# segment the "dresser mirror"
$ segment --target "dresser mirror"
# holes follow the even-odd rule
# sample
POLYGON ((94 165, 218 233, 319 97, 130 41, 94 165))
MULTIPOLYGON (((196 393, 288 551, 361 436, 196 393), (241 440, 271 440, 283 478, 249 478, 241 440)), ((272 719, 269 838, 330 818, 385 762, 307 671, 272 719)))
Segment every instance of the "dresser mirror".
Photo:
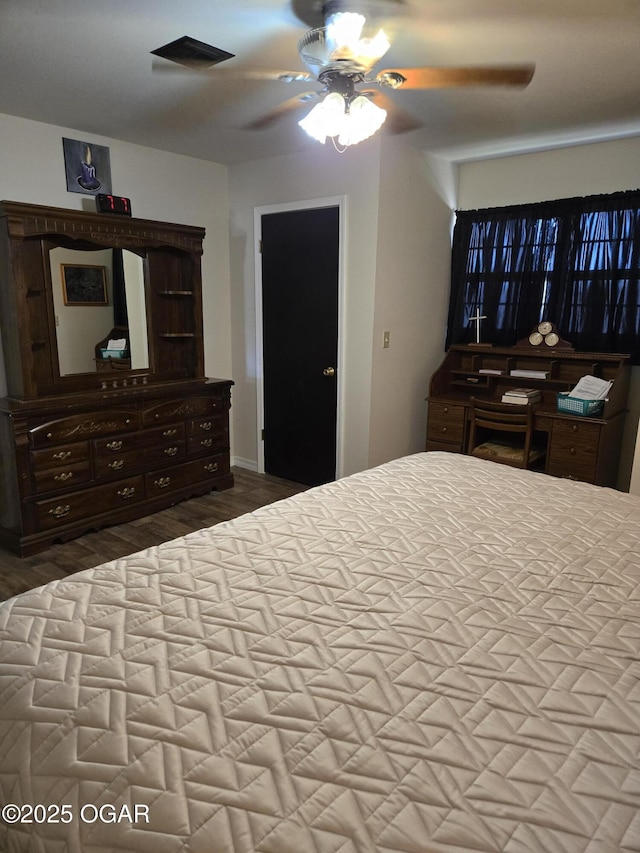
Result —
POLYGON ((134 370, 149 369, 149 357, 145 295, 145 279, 144 258, 129 250, 105 248, 87 251, 58 246, 48 251, 52 290, 59 372, 61 377, 89 373, 113 367, 134 370), (112 350, 111 354, 95 346, 109 337, 114 328, 120 329, 119 336, 124 337, 127 330, 125 351, 112 350), (82 292, 82 277, 84 272, 88 273, 86 294, 82 292), (103 281, 104 291, 99 293, 91 284, 103 281))
POLYGON ((21 400, 112 389, 139 388, 166 382, 199 381, 204 377, 201 264, 204 229, 197 227, 4 201, 0 203, 0 327, 5 360, 7 397, 21 400))
POLYGON ((231 486, 228 414, 232 381, 204 377, 201 257, 205 232, 201 227, 5 201, 0 202, 0 327, 7 392, 0 402, 0 544, 25 556, 82 533, 154 513, 187 498, 231 486))

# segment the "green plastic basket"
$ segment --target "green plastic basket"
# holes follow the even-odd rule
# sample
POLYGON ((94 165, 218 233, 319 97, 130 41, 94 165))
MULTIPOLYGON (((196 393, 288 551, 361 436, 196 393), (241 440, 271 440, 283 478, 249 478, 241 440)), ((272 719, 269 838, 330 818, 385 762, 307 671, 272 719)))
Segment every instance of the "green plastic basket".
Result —
POLYGON ((599 417, 602 413, 604 406, 604 400, 586 400, 569 396, 568 392, 559 392, 557 396, 557 411, 582 416, 586 416, 599 417))

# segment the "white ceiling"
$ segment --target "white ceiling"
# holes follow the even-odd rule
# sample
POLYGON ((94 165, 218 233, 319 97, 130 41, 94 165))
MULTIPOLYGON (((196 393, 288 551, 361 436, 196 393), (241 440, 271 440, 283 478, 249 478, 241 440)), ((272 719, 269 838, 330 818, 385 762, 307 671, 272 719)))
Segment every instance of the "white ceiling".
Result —
MULTIPOLYGON (((0 0, 0 112, 99 135, 229 164, 317 147, 297 125, 305 110, 264 131, 247 130, 242 127, 289 97, 318 87, 308 84, 243 79, 229 76, 232 69, 266 68, 304 70, 297 54, 296 43, 308 27, 293 13, 318 0, 0 0), (237 55, 208 73, 192 73, 165 61, 155 60, 150 51, 186 34, 237 55)), ((401 10, 388 27, 393 36, 392 48, 375 70, 396 66, 493 64, 534 62, 537 68, 531 85, 523 90, 481 88, 390 92, 393 102, 420 120, 422 127, 406 135, 412 144, 457 160, 553 145, 640 134, 640 0, 385 0, 401 10)))

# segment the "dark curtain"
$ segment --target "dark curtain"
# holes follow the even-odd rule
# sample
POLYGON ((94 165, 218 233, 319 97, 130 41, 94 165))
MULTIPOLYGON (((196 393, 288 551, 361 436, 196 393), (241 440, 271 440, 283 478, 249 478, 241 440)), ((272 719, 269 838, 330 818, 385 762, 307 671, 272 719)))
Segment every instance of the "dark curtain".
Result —
POLYGON ((550 307, 550 318, 557 317, 564 336, 578 349, 601 352, 632 353, 635 363, 640 363, 640 198, 636 198, 634 204, 624 203, 626 199, 612 199, 609 205, 603 199, 582 204, 585 209, 572 213, 571 241, 567 251, 566 277, 563 288, 559 288, 550 307))
POLYGON ((112 276, 114 326, 119 326, 128 327, 128 320, 123 260, 122 249, 113 249, 112 276))
POLYGON ((579 350, 631 353, 635 362, 640 364, 640 191, 476 211, 458 211, 453 240, 452 276, 447 345, 475 340, 475 326, 468 323, 477 310, 488 318, 482 321, 480 340, 507 347, 526 337, 542 318, 556 323, 561 334, 579 350))
POLYGON ((449 318, 449 343, 464 343, 475 340, 475 324, 471 327, 468 320, 478 309, 486 318, 481 325, 481 339, 502 346, 510 346, 529 332, 538 319, 541 301, 545 299, 549 281, 555 277, 558 219, 552 215, 518 209, 464 212, 458 214, 454 232, 452 266, 452 289, 449 318))

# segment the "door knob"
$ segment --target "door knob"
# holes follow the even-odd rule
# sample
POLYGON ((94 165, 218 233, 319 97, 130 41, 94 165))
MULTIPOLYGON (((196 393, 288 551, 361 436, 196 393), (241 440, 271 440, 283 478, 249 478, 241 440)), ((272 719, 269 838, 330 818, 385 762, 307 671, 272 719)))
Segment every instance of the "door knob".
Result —
POLYGON ((323 375, 329 377, 331 377, 335 375, 335 368, 333 367, 326 367, 323 371, 323 375))

